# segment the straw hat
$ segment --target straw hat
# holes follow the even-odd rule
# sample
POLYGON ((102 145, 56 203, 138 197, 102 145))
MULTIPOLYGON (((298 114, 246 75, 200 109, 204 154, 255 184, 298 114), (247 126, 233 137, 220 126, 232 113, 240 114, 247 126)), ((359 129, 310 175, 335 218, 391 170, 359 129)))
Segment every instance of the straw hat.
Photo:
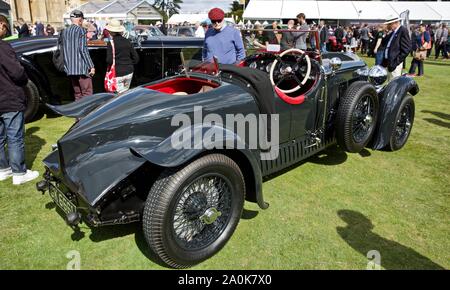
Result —
POLYGON ((398 16, 396 15, 390 15, 386 18, 386 21, 384 23, 385 25, 388 24, 392 23, 403 20, 398 16))
POLYGON ((124 32, 125 30, 124 26, 121 25, 119 20, 113 19, 108 23, 108 25, 106 27, 107 30, 111 32, 124 32))

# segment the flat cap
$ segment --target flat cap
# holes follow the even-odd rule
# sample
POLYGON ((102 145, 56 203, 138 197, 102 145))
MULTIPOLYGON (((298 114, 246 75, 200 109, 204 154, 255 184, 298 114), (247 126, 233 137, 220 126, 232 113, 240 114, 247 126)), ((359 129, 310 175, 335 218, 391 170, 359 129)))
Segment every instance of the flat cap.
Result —
POLYGON ((211 21, 216 20, 223 20, 225 15, 224 11, 222 9, 218 8, 214 8, 210 10, 208 14, 208 17, 211 21))

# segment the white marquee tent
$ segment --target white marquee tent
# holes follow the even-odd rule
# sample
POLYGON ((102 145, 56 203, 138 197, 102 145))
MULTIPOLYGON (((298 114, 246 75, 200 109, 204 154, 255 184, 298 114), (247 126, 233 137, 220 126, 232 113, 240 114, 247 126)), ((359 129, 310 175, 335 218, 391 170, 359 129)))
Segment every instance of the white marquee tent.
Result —
MULTIPOLYGON (((206 13, 199 13, 197 14, 174 14, 168 19, 167 23, 170 24, 181 24, 185 22, 192 24, 194 24, 198 22, 202 22, 207 20, 208 18, 208 14, 206 13)), ((228 22, 234 23, 234 22, 233 18, 226 18, 224 19, 228 22)))
POLYGON ((175 14, 170 17, 167 23, 170 24, 177 24, 186 22, 191 23, 201 22, 206 20, 207 18, 208 20, 208 14, 206 13, 204 14, 175 14))
MULTIPOLYGON (((82 5, 76 8, 84 13, 85 18, 96 19, 107 19, 112 18, 137 22, 140 20, 162 20, 162 17, 156 9, 151 4, 149 0, 115 0, 109 1, 93 0, 82 5)), ((70 11, 64 15, 64 19, 70 19, 70 11)))
POLYGON ((279 19, 295 19, 296 15, 301 12, 305 13, 308 19, 320 19, 360 21, 382 21, 389 15, 398 15, 406 10, 410 10, 410 20, 417 22, 424 21, 431 21, 435 22, 446 21, 450 21, 450 2, 420 2, 404 1, 400 2, 394 1, 326 1, 304 0, 251 0, 246 8, 243 16, 246 20, 279 19))

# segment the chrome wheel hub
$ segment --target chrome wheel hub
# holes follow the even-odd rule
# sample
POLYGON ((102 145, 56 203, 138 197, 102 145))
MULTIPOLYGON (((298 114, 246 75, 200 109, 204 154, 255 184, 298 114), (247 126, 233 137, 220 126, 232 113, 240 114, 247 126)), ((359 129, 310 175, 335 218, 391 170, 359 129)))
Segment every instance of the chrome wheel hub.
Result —
POLYGON ((210 208, 205 211, 205 212, 200 218, 201 221, 205 224, 209 225, 214 223, 222 214, 222 213, 215 208, 210 208))
POLYGON ((232 211, 231 207, 232 203, 231 201, 232 189, 230 182, 225 178, 219 175, 212 174, 198 178, 185 188, 182 193, 175 206, 173 214, 173 231, 177 241, 182 247, 187 249, 202 248, 212 243, 220 236, 227 225, 232 211))
POLYGON ((369 114, 367 115, 366 116, 364 120, 364 122, 366 126, 370 126, 371 125, 373 121, 373 117, 369 114))

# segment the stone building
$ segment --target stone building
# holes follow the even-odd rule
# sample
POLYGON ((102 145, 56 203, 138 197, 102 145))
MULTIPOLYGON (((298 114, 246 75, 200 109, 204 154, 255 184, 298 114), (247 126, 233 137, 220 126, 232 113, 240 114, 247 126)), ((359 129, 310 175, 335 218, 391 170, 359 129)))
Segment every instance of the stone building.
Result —
POLYGON ((10 13, 10 8, 11 10, 9 3, 7 3, 2 0, 0 0, 0 14, 1 14, 5 16, 9 17, 10 13))
POLYGON ((16 20, 19 18, 23 18, 26 22, 31 23, 38 21, 40 21, 45 24, 49 23, 55 26, 61 26, 63 23, 63 15, 69 10, 79 6, 88 0, 8 0, 4 1, 11 5, 12 13, 12 17, 16 20))

